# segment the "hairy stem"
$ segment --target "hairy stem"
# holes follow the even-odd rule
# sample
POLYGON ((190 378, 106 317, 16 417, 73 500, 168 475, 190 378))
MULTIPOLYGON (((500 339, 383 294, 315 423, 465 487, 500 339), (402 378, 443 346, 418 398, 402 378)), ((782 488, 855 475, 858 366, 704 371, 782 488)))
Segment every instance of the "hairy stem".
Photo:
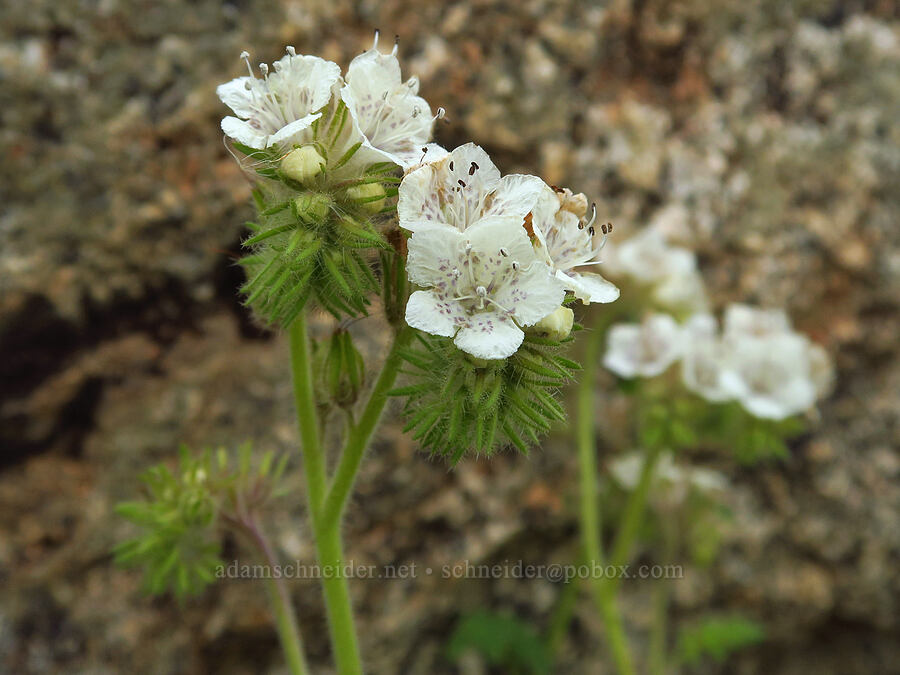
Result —
POLYGON ((339 523, 335 522, 327 527, 323 526, 321 515, 327 485, 324 454, 319 439, 315 394, 313 388, 312 368, 305 316, 301 315, 290 327, 290 351, 296 409, 303 451, 309 507, 318 559, 322 572, 321 579, 327 612, 332 649, 338 672, 342 675, 356 675, 362 671, 347 581, 341 573, 343 555, 340 538, 339 523))
POLYGON ((404 326, 396 333, 394 340, 367 402, 357 423, 350 425, 345 445, 325 499, 321 518, 323 526, 327 528, 340 523, 345 506, 354 484, 362 458, 388 399, 388 393, 392 388, 402 364, 400 350, 408 344, 413 334, 413 329, 404 326))
MULTIPOLYGON (((594 379, 603 331, 597 331, 590 336, 587 344, 581 381, 578 390, 577 438, 580 480, 580 528, 584 554, 589 564, 604 565, 600 536, 600 516, 597 483, 596 442, 594 424, 594 379)), ((633 675, 635 671, 615 596, 612 589, 602 584, 603 578, 590 578, 593 597, 603 619, 607 641, 618 672, 622 675, 633 675)))
MULTIPOLYGON (((266 578, 266 585, 272 609, 275 616, 276 626, 283 652, 291 675, 306 675, 310 672, 305 660, 302 637, 291 600, 283 577, 271 575, 266 578)), ((249 535, 253 543, 259 550, 268 565, 273 569, 279 562, 268 540, 257 523, 251 519, 242 523, 244 529, 249 535)))

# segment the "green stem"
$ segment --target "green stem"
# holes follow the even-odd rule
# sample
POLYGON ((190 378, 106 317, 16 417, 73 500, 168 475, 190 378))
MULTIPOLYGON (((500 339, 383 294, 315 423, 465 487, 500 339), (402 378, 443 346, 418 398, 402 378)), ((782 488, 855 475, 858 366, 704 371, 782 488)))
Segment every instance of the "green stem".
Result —
MULTIPOLYGON (((590 565, 604 565, 600 536, 600 516, 597 483, 596 441, 594 426, 594 381, 601 342, 606 331, 596 331, 589 338, 586 348, 582 377, 578 391, 578 402, 577 437, 580 479, 580 528, 585 557, 590 565)), ((622 675, 631 675, 635 672, 614 592, 602 583, 602 578, 590 578, 593 596, 603 619, 607 641, 618 671, 622 675)))
POLYGON ((348 498, 352 490, 361 461, 376 426, 380 418, 388 398, 388 392, 392 389, 402 364, 400 350, 408 344, 413 334, 413 330, 407 326, 398 331, 368 400, 357 423, 350 426, 344 448, 327 493, 321 515, 322 525, 327 528, 333 527, 340 522, 348 498))
POLYGON ((291 325, 289 330, 291 363, 295 404, 298 424, 301 440, 310 513, 314 522, 317 518, 322 504, 326 483, 326 477, 324 455, 319 439, 318 419, 315 394, 313 387, 312 366, 305 314, 301 314, 291 325))
MULTIPOLYGON (((653 595, 653 621, 651 629, 649 652, 649 672, 653 675, 665 675, 666 669, 666 649, 668 612, 670 581, 665 579, 658 579, 655 584, 653 595)), ((661 559, 662 564, 668 564, 675 559, 676 535, 673 523, 664 520, 660 523, 662 528, 663 548, 661 559)))
POLYGON ((321 515, 327 483, 323 450, 320 444, 308 337, 305 316, 301 316, 290 326, 290 349, 296 409, 303 450, 309 507, 315 540, 328 619, 331 643, 338 672, 342 675, 355 675, 363 673, 354 625, 347 580, 342 573, 343 555, 338 521, 327 527, 323 526, 321 515))
MULTIPOLYGON (((270 577, 265 580, 270 601, 275 617, 277 630, 286 661, 291 675, 306 675, 310 672, 306 663, 303 649, 302 638, 288 590, 282 577, 270 577)), ((255 521, 251 521, 245 523, 246 530, 270 567, 274 569, 278 562, 269 542, 255 521)))
MULTIPOLYGON (((545 638, 546 649, 552 657, 557 653, 565 637, 577 603, 579 584, 572 580, 564 585, 549 620, 545 638)), ((580 555, 576 564, 579 565, 584 564, 584 556, 580 555)))
MULTIPOLYGON (((654 471, 662 451, 662 447, 654 447, 649 450, 644 461, 639 479, 638 484, 628 497, 620 528, 614 541, 609 564, 616 566, 625 565, 630 558, 633 546, 638 534, 648 499, 654 471)), ((619 578, 604 579, 605 584, 613 588, 618 587, 619 578)))

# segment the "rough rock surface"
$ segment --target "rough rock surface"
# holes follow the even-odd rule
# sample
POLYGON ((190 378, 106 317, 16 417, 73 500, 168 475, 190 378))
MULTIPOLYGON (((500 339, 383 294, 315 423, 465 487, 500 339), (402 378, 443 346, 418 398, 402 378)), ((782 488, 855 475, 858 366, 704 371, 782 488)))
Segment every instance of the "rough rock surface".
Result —
MULTIPOLYGON (((621 233, 654 220, 698 249, 713 299, 781 305, 837 358, 838 383, 813 433, 795 442, 788 462, 750 470, 729 466, 735 522, 720 563, 678 585, 675 613, 687 618, 712 609, 740 611, 767 623, 770 640, 730 662, 727 673, 896 673, 900 659, 900 424, 900 226, 900 13, 887 1, 613 0, 603 5, 570 1, 368 2, 56 2, 37 0, 0 7, 0 344, 0 672, 277 672, 281 659, 262 595, 252 582, 226 582, 187 606, 140 596, 136 574, 113 568, 108 550, 128 529, 110 514, 116 501, 133 495, 140 469, 172 456, 179 441, 198 446, 247 440, 286 450, 296 446, 283 341, 257 330, 232 298, 240 277, 231 264, 247 209, 248 186, 221 142, 216 84, 239 73, 242 48, 269 62, 288 44, 344 63, 369 44, 372 28, 399 33, 406 70, 420 75, 423 95, 449 113, 437 139, 448 147, 470 140, 482 143, 506 172, 530 171, 589 194, 621 233)), ((364 467, 348 524, 349 557, 366 564, 417 563, 416 579, 353 583, 365 651, 371 673, 450 673, 442 648, 458 614, 487 605, 546 621, 558 588, 548 581, 453 581, 420 572, 459 560, 561 562, 573 556, 573 450, 562 436, 531 457, 468 462, 453 472, 421 455, 389 424, 364 467)), ((579 608, 558 672, 604 672, 596 615, 587 602, 579 608)), ((323 614, 314 581, 292 585, 316 672, 327 672, 323 614)), ((300 511, 282 514, 271 527, 287 559, 312 560, 300 511)), ((625 588, 629 617, 640 628, 647 591, 638 582, 625 588)), ((602 397, 598 420, 617 403, 602 397)))

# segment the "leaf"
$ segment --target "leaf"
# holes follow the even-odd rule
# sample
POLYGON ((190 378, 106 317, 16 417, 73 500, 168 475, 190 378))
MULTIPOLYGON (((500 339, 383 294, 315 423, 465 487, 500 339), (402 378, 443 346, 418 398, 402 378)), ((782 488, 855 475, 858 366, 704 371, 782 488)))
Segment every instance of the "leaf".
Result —
POLYGON ((535 675, 542 675, 550 672, 551 662, 550 656, 534 628, 528 623, 515 617, 480 611, 462 618, 455 628, 446 648, 447 655, 451 661, 458 662, 467 651, 474 651, 481 655, 489 665, 502 668, 509 672, 520 672, 535 675))
POLYGON ((680 662, 689 665, 697 665, 706 657, 722 664, 733 653, 743 648, 763 642, 765 638, 764 627, 758 622, 735 615, 735 616, 714 617, 705 619, 697 625, 683 629, 680 633, 678 643, 678 653, 680 662))

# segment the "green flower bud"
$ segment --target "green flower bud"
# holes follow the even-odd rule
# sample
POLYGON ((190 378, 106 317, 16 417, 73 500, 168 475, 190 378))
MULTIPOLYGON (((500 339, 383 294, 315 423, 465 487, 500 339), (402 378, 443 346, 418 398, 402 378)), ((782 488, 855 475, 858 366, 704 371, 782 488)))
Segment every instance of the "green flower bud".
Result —
POLYGON ((330 197, 324 194, 315 192, 303 193, 293 199, 293 208, 295 216, 302 222, 316 224, 323 224, 328 218, 333 202, 330 197))
POLYGON ((349 333, 344 330, 339 330, 332 335, 329 343, 323 366, 323 373, 326 387, 329 395, 336 405, 346 408, 352 406, 356 401, 364 383, 365 370, 363 358, 357 350, 349 333))
POLYGON ((352 201, 358 202, 363 210, 368 213, 373 215, 378 213, 384 208, 386 193, 384 187, 378 183, 365 183, 367 184, 356 185, 346 189, 346 195, 352 201))
POLYGON ((557 341, 561 341, 565 339, 570 335, 574 321, 574 313, 569 307, 561 306, 542 319, 537 324, 527 329, 531 333, 557 341))
POLYGON ((319 152, 310 144, 293 150, 284 157, 281 164, 281 172, 287 177, 307 186, 315 178, 325 170, 326 162, 319 152))

